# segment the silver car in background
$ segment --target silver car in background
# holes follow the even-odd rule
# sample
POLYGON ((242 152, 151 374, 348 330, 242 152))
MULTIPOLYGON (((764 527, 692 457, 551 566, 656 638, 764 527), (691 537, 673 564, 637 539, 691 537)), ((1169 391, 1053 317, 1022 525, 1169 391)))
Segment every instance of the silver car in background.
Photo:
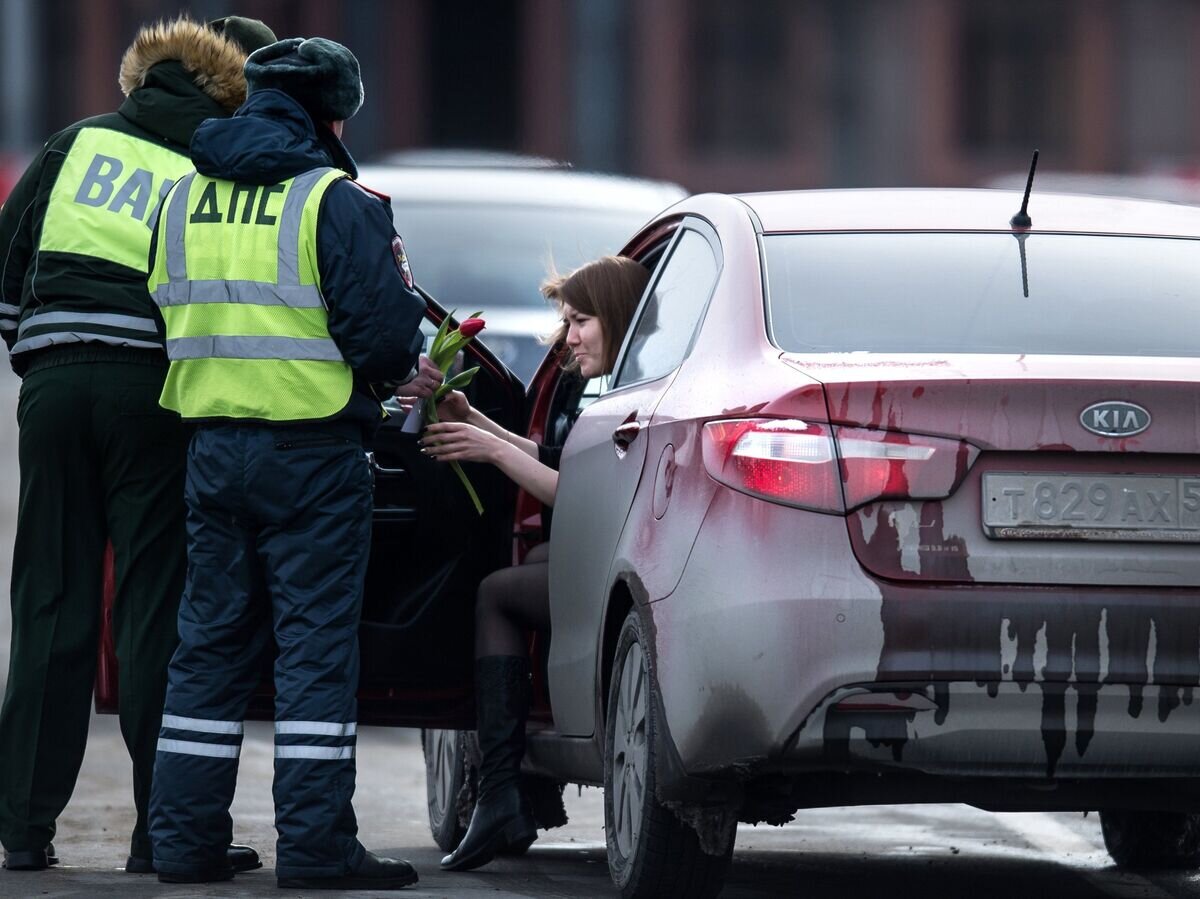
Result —
POLYGON ((430 151, 396 154, 386 163, 361 167, 359 182, 391 197, 397 231, 401 234, 417 283, 444 304, 464 315, 481 309, 487 321, 488 347, 527 384, 546 352, 538 339, 554 330, 558 318, 539 293, 539 285, 551 270, 568 271, 594 257, 619 251, 627 238, 656 213, 687 195, 684 189, 673 183, 581 172, 549 160, 476 152, 430 151))

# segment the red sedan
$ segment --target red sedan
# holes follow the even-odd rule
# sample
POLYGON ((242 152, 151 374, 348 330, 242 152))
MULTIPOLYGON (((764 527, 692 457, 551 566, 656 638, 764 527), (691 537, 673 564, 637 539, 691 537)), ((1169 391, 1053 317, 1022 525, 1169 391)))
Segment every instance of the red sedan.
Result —
MULTIPOLYGON (((732 851, 737 821, 783 823, 799 807, 958 801, 993 810, 1100 810, 1107 844, 1117 862, 1145 866, 1200 865, 1200 423, 1200 208, 1034 193, 1029 230, 1009 227, 1021 195, 1002 191, 831 191, 689 198, 658 216, 624 250, 654 273, 609 382, 583 385, 545 361, 528 395, 530 437, 565 446, 551 542, 552 639, 531 645, 544 676, 525 763, 546 824, 554 822, 553 796, 567 781, 605 786, 610 870, 623 896, 716 894, 732 851)), ((469 741, 449 727, 470 727, 470 614, 478 576, 541 538, 539 508, 521 495, 515 507, 496 472, 473 470, 489 514, 477 521, 455 483, 387 425, 374 448, 378 475, 376 543, 364 616, 362 720, 443 728, 427 732, 431 817, 438 841, 449 848, 460 834, 471 786, 469 741)), ((485 366, 472 402, 510 428, 524 416, 517 385, 481 346, 471 350, 485 366)))

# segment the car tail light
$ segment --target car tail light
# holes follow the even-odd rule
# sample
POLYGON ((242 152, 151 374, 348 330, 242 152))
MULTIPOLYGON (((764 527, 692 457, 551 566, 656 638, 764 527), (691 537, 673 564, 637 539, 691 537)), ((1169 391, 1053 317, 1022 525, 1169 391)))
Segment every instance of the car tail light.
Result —
POLYGON ((950 496, 979 453, 976 448, 961 441, 899 432, 839 427, 836 436, 846 507, 848 511, 870 502, 883 499, 937 499, 950 496))
POLYGON ((890 498, 934 499, 951 495, 979 451, 960 441, 868 429, 843 428, 791 419, 737 419, 708 422, 704 429, 703 453, 706 469, 714 479, 744 493, 775 502, 823 512, 843 513, 872 501, 890 498))
POLYGON ((831 432, 828 425, 812 424, 797 420, 743 419, 710 422, 704 426, 703 460, 709 473, 716 480, 742 492, 773 501, 819 511, 840 512, 844 508, 831 432))

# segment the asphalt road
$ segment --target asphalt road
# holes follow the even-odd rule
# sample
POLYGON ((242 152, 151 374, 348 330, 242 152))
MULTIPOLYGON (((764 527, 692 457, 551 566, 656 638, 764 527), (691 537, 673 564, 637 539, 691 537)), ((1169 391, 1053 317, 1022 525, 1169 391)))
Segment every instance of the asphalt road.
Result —
MULTIPOLYGON (((1200 896, 1200 874, 1138 875, 1117 872, 1104 852, 1096 816, 1032 814, 994 815, 965 807, 941 805, 805 811, 786 827, 740 827, 732 872, 722 897, 733 899, 790 896, 823 899, 885 896, 982 899, 1104 897, 1151 899, 1200 896)), ((437 870, 438 853, 427 830, 422 755, 415 732, 364 728, 359 739, 357 808, 362 839, 368 847, 410 859, 417 865, 422 881, 405 895, 416 897, 600 897, 614 895, 606 868, 600 791, 567 789, 568 826, 544 834, 524 858, 501 860, 476 873, 449 875, 437 870)), ((264 724, 248 724, 234 813, 236 837, 259 848, 268 867, 225 884, 195 889, 160 885, 152 875, 132 876, 120 872, 132 823, 129 764, 114 718, 95 717, 89 746, 74 797, 60 820, 56 844, 63 865, 44 873, 0 872, 0 897, 172 897, 299 896, 301 892, 277 890, 272 872, 274 836, 270 785, 273 755, 271 730, 264 724)), ((7 672, 9 617, 7 597, 17 485, 15 409, 18 382, 5 370, 0 379, 0 672, 7 672)))

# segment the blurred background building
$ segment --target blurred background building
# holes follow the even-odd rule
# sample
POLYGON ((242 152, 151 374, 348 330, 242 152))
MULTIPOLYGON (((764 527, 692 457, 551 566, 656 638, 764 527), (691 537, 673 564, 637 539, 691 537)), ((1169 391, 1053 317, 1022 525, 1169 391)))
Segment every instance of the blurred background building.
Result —
POLYGON ((117 63, 139 23, 184 11, 206 19, 234 12, 265 19, 279 35, 326 35, 350 45, 363 63, 368 102, 347 133, 347 141, 362 162, 412 147, 476 147, 549 156, 583 168, 671 179, 694 191, 878 185, 959 185, 985 183, 998 174, 1024 170, 1032 147, 1041 148, 1043 170, 1083 172, 1164 172, 1188 181, 1200 160, 1200 53, 1200 2, 1194 0, 511 0, 0 0, 1 152, 26 159, 47 135, 81 117, 115 108, 117 63))

